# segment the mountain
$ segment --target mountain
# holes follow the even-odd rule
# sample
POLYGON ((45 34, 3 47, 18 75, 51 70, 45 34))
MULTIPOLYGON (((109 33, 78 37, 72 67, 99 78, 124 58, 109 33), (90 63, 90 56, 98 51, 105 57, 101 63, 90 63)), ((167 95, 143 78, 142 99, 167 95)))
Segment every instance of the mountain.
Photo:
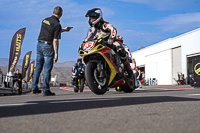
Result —
MULTIPOLYGON (((9 59, 5 58, 0 58, 0 66, 8 66, 9 63, 9 59)), ((21 59, 19 59, 18 64, 18 65, 22 65, 23 60, 21 59)))
POLYGON ((65 62, 61 63, 57 63, 53 66, 58 67, 72 67, 75 63, 75 61, 67 61, 65 62))
MULTIPOLYGON (((75 61, 66 61, 61 63, 57 62, 55 65, 54 63, 54 67, 72 67, 75 63, 75 61)), ((8 66, 9 60, 10 59, 4 58, 0 58, 0 66, 8 66)), ((23 60, 21 58, 20 60, 19 58, 18 65, 22 65, 23 60)), ((34 59, 30 60, 33 61, 33 60, 34 59)))
MULTIPOLYGON (((63 82, 67 81, 71 81, 72 68, 75 63, 75 61, 65 61, 67 62, 60 63, 56 63, 53 68, 52 71, 52 77, 57 74, 58 75, 57 77, 57 81, 61 81, 63 82)), ((6 75, 8 68, 8 59, 2 58, 0 58, 0 67, 4 75, 5 73, 6 75)), ((18 65, 17 64, 16 69, 19 69, 21 73, 22 63, 23 60, 20 61, 20 59, 18 63, 19 64, 21 65, 18 65)))

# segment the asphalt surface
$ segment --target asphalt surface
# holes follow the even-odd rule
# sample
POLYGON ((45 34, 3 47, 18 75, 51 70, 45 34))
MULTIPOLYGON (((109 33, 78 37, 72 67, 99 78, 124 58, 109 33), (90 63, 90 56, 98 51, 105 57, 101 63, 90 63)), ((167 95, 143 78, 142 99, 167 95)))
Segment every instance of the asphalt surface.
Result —
POLYGON ((86 87, 85 92, 81 93, 74 93, 70 87, 64 88, 56 87, 50 89, 57 94, 53 96, 46 97, 41 94, 37 95, 30 93, 25 93, 22 95, 16 95, 0 96, 0 133, 200 133, 200 89, 187 86, 152 86, 148 87, 143 87, 142 89, 138 89, 131 93, 116 92, 113 88, 104 95, 95 95, 86 87))

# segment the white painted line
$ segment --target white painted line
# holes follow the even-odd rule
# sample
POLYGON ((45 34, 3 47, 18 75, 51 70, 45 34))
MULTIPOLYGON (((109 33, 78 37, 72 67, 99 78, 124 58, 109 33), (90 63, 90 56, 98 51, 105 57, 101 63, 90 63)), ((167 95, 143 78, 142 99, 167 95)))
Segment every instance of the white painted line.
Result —
POLYGON ((193 96, 199 96, 200 94, 188 94, 186 95, 193 96))
POLYGON ((13 106, 17 106, 30 105, 39 104, 37 103, 19 103, 15 104, 0 104, 0 107, 13 106))
MULTIPOLYGON (((74 89, 73 88, 65 87, 60 87, 60 89, 70 91, 74 91, 74 89)), ((86 92, 90 92, 92 90, 85 89, 82 91, 86 92)), ((113 89, 109 89, 109 91, 116 91, 113 89)))
POLYGON ((104 101, 117 100, 121 98, 114 98, 112 99, 91 99, 81 100, 77 100, 63 101, 59 101, 47 102, 50 103, 70 103, 81 102, 94 101, 104 101))
POLYGON ((182 90, 195 89, 193 88, 143 88, 139 89, 135 89, 138 90, 182 90))

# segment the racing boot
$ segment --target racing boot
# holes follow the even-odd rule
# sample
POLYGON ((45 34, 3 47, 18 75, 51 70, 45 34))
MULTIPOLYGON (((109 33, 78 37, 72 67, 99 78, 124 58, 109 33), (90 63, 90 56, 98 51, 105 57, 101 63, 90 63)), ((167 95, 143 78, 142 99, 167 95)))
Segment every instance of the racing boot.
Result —
POLYGON ((118 46, 117 48, 117 52, 121 59, 121 60, 125 67, 127 71, 129 79, 130 78, 134 77, 133 76, 133 72, 131 68, 130 63, 129 63, 127 54, 125 50, 122 46, 118 46))
POLYGON ((125 66, 128 73, 128 77, 131 78, 133 78, 134 75, 132 69, 128 60, 128 58, 127 58, 124 63, 125 66))
POLYGON ((121 61, 120 57, 117 55, 115 55, 116 63, 116 65, 119 71, 119 74, 122 75, 124 67, 123 63, 121 61))

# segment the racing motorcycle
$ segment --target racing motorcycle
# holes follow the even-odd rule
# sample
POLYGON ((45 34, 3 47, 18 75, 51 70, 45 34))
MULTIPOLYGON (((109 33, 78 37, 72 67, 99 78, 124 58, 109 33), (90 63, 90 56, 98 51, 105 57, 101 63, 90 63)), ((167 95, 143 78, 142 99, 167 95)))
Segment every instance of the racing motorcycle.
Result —
POLYGON ((85 81, 84 74, 84 69, 82 68, 78 68, 76 71, 74 76, 72 76, 73 80, 74 90, 74 92, 79 92, 77 91, 83 92, 84 88, 85 81))
POLYGON ((123 64, 121 62, 118 55, 115 53, 113 49, 106 45, 105 41, 104 40, 103 35, 99 35, 98 37, 95 37, 95 35, 91 35, 90 37, 86 38, 82 44, 80 46, 78 51, 80 56, 82 56, 83 62, 84 62, 86 66, 85 71, 85 78, 89 87, 92 92, 98 95, 105 94, 108 89, 108 87, 112 88, 119 87, 121 88, 121 90, 127 93, 133 92, 135 88, 135 84, 134 75, 132 78, 128 77, 127 71, 123 64))

